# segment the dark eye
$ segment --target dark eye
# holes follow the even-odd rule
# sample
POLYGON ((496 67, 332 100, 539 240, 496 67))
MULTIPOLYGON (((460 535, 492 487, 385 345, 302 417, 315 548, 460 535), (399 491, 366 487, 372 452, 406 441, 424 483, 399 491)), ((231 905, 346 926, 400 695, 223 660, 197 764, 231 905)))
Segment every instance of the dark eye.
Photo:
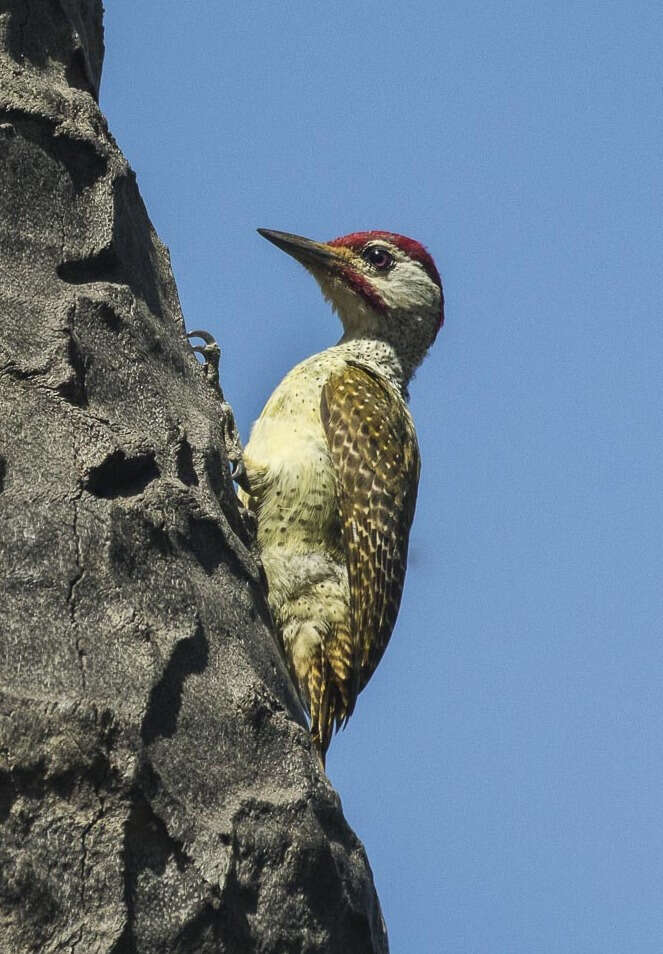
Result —
POLYGON ((386 270, 392 266, 394 259, 387 249, 379 246, 370 246, 363 251, 362 256, 366 261, 379 270, 386 270))

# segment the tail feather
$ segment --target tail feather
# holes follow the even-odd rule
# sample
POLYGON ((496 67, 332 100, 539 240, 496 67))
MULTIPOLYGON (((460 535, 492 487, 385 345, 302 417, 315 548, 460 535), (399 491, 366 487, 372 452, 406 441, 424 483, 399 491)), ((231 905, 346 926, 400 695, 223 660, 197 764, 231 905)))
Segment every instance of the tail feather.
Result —
POLYGON ((347 704, 344 695, 343 684, 339 682, 335 670, 324 656, 325 651, 321 650, 320 658, 309 672, 309 691, 312 740, 324 768, 326 753, 333 734, 347 718, 347 704))
MULTIPOLYGON (((358 689, 356 677, 359 668, 356 664, 356 652, 349 629, 344 625, 333 625, 328 628, 321 639, 321 627, 312 621, 297 624, 300 633, 305 626, 318 635, 318 640, 309 642, 309 653, 305 658, 305 665, 295 666, 294 661, 290 663, 291 674, 310 716, 310 730, 313 742, 324 768, 326 752, 334 732, 345 726, 354 708, 358 689)), ((297 635, 290 637, 290 643, 295 642, 297 635)))

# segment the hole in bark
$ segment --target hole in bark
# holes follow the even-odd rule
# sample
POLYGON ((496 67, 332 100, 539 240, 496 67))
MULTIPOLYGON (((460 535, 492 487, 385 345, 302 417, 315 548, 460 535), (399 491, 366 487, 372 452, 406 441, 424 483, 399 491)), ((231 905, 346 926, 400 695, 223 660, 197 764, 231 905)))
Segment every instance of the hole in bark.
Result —
POLYGON ((82 352, 77 339, 70 330, 67 346, 68 362, 73 372, 69 379, 63 382, 58 386, 57 391, 66 399, 77 406, 86 407, 88 402, 85 387, 85 381, 88 362, 82 352))
POLYGON ((62 133, 55 135, 55 123, 51 120, 33 117, 17 110, 5 110, 2 116, 4 123, 10 123, 14 128, 14 133, 24 139, 27 143, 31 143, 61 166, 69 178, 75 195, 79 195, 82 191, 91 186, 106 174, 108 166, 106 157, 99 154, 92 143, 72 138, 62 133))
POLYGON ((0 774, 0 822, 4 823, 9 815, 12 806, 17 797, 17 793, 12 779, 8 772, 1 771, 0 774))
POLYGON ((89 78, 85 58, 81 49, 75 49, 73 53, 69 64, 66 71, 66 78, 69 85, 89 93, 97 100, 97 94, 89 78))
POLYGON ((159 737, 171 738, 175 733, 181 705, 184 682, 189 675, 203 672, 207 666, 209 655, 209 645, 202 626, 199 621, 194 635, 178 641, 170 657, 160 680, 152 689, 146 713, 141 729, 141 737, 147 745, 159 737))
POLYGON ((84 259, 64 262, 57 266, 57 274, 60 279, 71 284, 83 284, 96 281, 121 282, 122 278, 117 257, 111 248, 105 248, 96 255, 84 259))
POLYGON ((6 462, 5 458, 0 456, 0 493, 2 493, 4 489, 7 470, 6 462))
POLYGON ((177 448, 176 461, 177 473, 180 480, 189 486, 198 485, 198 477, 194 466, 192 449, 188 441, 183 437, 177 448))
POLYGON ((214 449, 210 449, 205 457, 205 470, 208 480, 213 492, 218 499, 222 498, 224 494, 224 476, 223 463, 220 454, 214 449))
POLYGON ((62 262, 57 268, 57 274, 62 280, 72 284, 82 284, 102 281, 128 285, 135 296, 143 300, 149 309, 159 318, 163 317, 162 290, 158 282, 154 256, 159 254, 155 248, 155 238, 132 172, 113 178, 114 216, 112 226, 112 236, 105 247, 97 254, 62 262))
POLYGON ((141 493, 148 484, 160 476, 160 471, 156 463, 153 451, 127 458, 123 450, 117 450, 111 454, 98 466, 91 469, 84 484, 84 488, 96 496, 107 499, 111 499, 123 496, 131 496, 141 493))
POLYGON ((112 305, 106 302, 100 302, 98 312, 99 316, 111 330, 116 332, 120 330, 125 323, 123 316, 112 307, 112 305))
POLYGON ((189 517, 189 534, 185 544, 207 573, 212 573, 223 560, 227 561, 230 555, 224 534, 219 526, 212 520, 189 517))

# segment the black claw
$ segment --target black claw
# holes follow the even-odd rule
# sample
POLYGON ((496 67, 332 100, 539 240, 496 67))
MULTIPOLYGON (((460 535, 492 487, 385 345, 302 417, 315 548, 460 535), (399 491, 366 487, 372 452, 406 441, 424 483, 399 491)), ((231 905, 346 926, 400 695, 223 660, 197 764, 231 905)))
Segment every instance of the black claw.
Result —
MULTIPOLYGON (((209 332, 202 330, 195 330, 190 332, 186 335, 188 339, 196 337, 201 338, 208 345, 214 345, 218 347, 217 343, 213 336, 209 332)), ((199 348, 194 348, 194 350, 199 350, 199 348)))
POLYGON ((241 459, 234 461, 230 460, 231 466, 231 478, 241 484, 245 478, 246 472, 243 461, 241 459))
POLYGON ((208 361, 218 368, 221 352, 219 345, 211 334, 202 330, 196 330, 187 334, 187 339, 196 338, 200 338, 206 343, 203 345, 190 345, 193 351, 202 355, 208 361))
POLYGON ((221 350, 218 344, 214 338, 209 332, 202 330, 195 330, 186 334, 187 339, 198 338, 202 339, 206 343, 203 345, 190 345, 193 352, 201 355, 205 361, 204 370, 206 375, 213 385, 220 391, 219 374, 219 367, 221 354, 221 350))
POLYGON ((233 468, 231 472, 231 478, 249 495, 251 491, 251 487, 246 470, 243 465, 238 468, 233 468))

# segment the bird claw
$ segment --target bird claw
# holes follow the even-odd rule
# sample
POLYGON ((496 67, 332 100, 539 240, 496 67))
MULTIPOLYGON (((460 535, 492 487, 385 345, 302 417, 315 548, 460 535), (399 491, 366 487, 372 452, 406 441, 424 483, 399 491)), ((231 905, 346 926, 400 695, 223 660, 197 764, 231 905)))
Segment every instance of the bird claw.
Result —
POLYGON ((221 391, 219 373, 219 366, 221 354, 221 350, 218 344, 211 334, 203 330, 196 330, 187 334, 187 339, 198 338, 202 339, 206 343, 203 345, 191 345, 193 351, 201 355, 205 359, 204 372, 214 387, 221 391))
POLYGON ((231 479, 247 490, 248 484, 247 474, 243 456, 243 451, 232 409, 225 401, 223 407, 224 412, 222 426, 227 457, 230 464, 231 479))
POLYGON ((212 345, 218 347, 218 345, 212 334, 204 330, 195 330, 187 333, 187 338, 191 339, 196 337, 200 338, 208 345, 212 345))
POLYGON ((188 339, 201 338, 205 345, 191 345, 193 351, 201 355, 206 360, 203 369, 206 376, 221 398, 222 427, 224 444, 228 461, 230 465, 230 474, 232 479, 246 490, 248 483, 243 457, 243 451, 232 408, 225 399, 220 384, 219 367, 221 355, 221 350, 217 342, 209 332, 202 330, 196 330, 187 334, 188 339))

